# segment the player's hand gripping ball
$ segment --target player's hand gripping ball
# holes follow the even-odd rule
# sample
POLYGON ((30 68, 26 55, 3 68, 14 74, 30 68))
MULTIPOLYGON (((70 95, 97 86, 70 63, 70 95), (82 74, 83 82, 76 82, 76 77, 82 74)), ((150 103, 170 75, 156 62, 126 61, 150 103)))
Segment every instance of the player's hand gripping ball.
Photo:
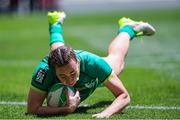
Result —
POLYGON ((53 85, 50 89, 48 93, 47 100, 47 105, 52 107, 56 107, 65 106, 67 103, 68 99, 68 95, 74 96, 76 91, 73 87, 69 86, 66 86, 60 83, 56 83, 58 84, 53 85))

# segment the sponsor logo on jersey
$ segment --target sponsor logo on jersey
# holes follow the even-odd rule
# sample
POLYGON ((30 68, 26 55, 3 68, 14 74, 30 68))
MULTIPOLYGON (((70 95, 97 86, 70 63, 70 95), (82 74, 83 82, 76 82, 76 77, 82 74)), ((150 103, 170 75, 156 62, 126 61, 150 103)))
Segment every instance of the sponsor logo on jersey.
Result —
POLYGON ((37 82, 41 84, 43 84, 44 78, 45 80, 46 72, 45 70, 40 68, 37 73, 35 80, 37 82))
MULTIPOLYGON (((96 82, 97 81, 92 80, 94 81, 91 81, 85 84, 86 89, 87 88, 90 88, 94 86, 96 82)), ((98 79, 97 77, 96 80, 98 79)))

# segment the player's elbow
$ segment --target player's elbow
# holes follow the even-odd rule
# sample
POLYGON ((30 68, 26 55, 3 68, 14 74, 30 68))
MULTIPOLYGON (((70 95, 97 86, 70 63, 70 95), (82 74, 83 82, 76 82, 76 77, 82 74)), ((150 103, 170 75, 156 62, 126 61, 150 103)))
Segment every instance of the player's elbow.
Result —
POLYGON ((38 108, 39 107, 33 107, 28 105, 27 108, 27 113, 30 114, 37 114, 38 108))
POLYGON ((127 104, 128 106, 131 102, 131 99, 129 95, 128 95, 127 100, 127 104))
POLYGON ((37 114, 36 111, 32 110, 27 110, 27 114, 32 114, 36 115, 37 114))
POLYGON ((126 106, 128 106, 130 104, 131 100, 131 99, 128 93, 125 93, 124 99, 125 99, 126 106))
POLYGON ((131 100, 129 94, 126 92, 123 93, 119 95, 121 102, 123 101, 124 106, 128 106, 130 104, 131 100))
POLYGON ((37 114, 37 110, 31 109, 27 109, 27 113, 30 114, 37 114))

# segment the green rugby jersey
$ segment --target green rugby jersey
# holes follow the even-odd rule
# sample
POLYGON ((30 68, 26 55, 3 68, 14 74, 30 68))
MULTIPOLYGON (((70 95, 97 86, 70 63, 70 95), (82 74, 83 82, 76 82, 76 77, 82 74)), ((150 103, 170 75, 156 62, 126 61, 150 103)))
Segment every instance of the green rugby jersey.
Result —
MULTIPOLYGON (((90 94, 94 92, 98 85, 102 83, 109 77, 112 72, 112 70, 110 66, 100 57, 94 54, 84 51, 76 50, 75 53, 77 57, 80 61, 80 70, 79 79, 75 85, 73 87, 78 90, 79 90, 81 99, 81 101, 85 100, 90 94)), ((33 88, 39 91, 44 92, 48 92, 52 85, 53 85, 60 82, 56 76, 54 68, 50 68, 48 65, 48 56, 45 57, 45 58, 41 60, 33 74, 31 85, 32 87, 33 88)))

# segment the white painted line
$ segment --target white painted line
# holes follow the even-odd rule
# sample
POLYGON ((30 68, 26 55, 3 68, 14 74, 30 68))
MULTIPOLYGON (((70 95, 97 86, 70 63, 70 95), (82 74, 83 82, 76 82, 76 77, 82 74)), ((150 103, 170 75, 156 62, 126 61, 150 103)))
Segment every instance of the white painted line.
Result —
POLYGON ((180 110, 180 106, 129 106, 126 108, 131 109, 148 109, 161 110, 180 110))
MULTIPOLYGON (((145 109, 160 110, 180 110, 180 106, 144 106, 139 105, 135 106, 129 106, 125 109, 145 109)), ((25 102, 19 102, 5 101, 0 101, 0 105, 24 105, 24 106, 28 104, 25 102)), ((92 105, 84 104, 80 104, 80 107, 89 107, 92 105)))
POLYGON ((0 101, 0 105, 27 105, 27 103, 25 102, 18 102, 6 101, 0 101))

